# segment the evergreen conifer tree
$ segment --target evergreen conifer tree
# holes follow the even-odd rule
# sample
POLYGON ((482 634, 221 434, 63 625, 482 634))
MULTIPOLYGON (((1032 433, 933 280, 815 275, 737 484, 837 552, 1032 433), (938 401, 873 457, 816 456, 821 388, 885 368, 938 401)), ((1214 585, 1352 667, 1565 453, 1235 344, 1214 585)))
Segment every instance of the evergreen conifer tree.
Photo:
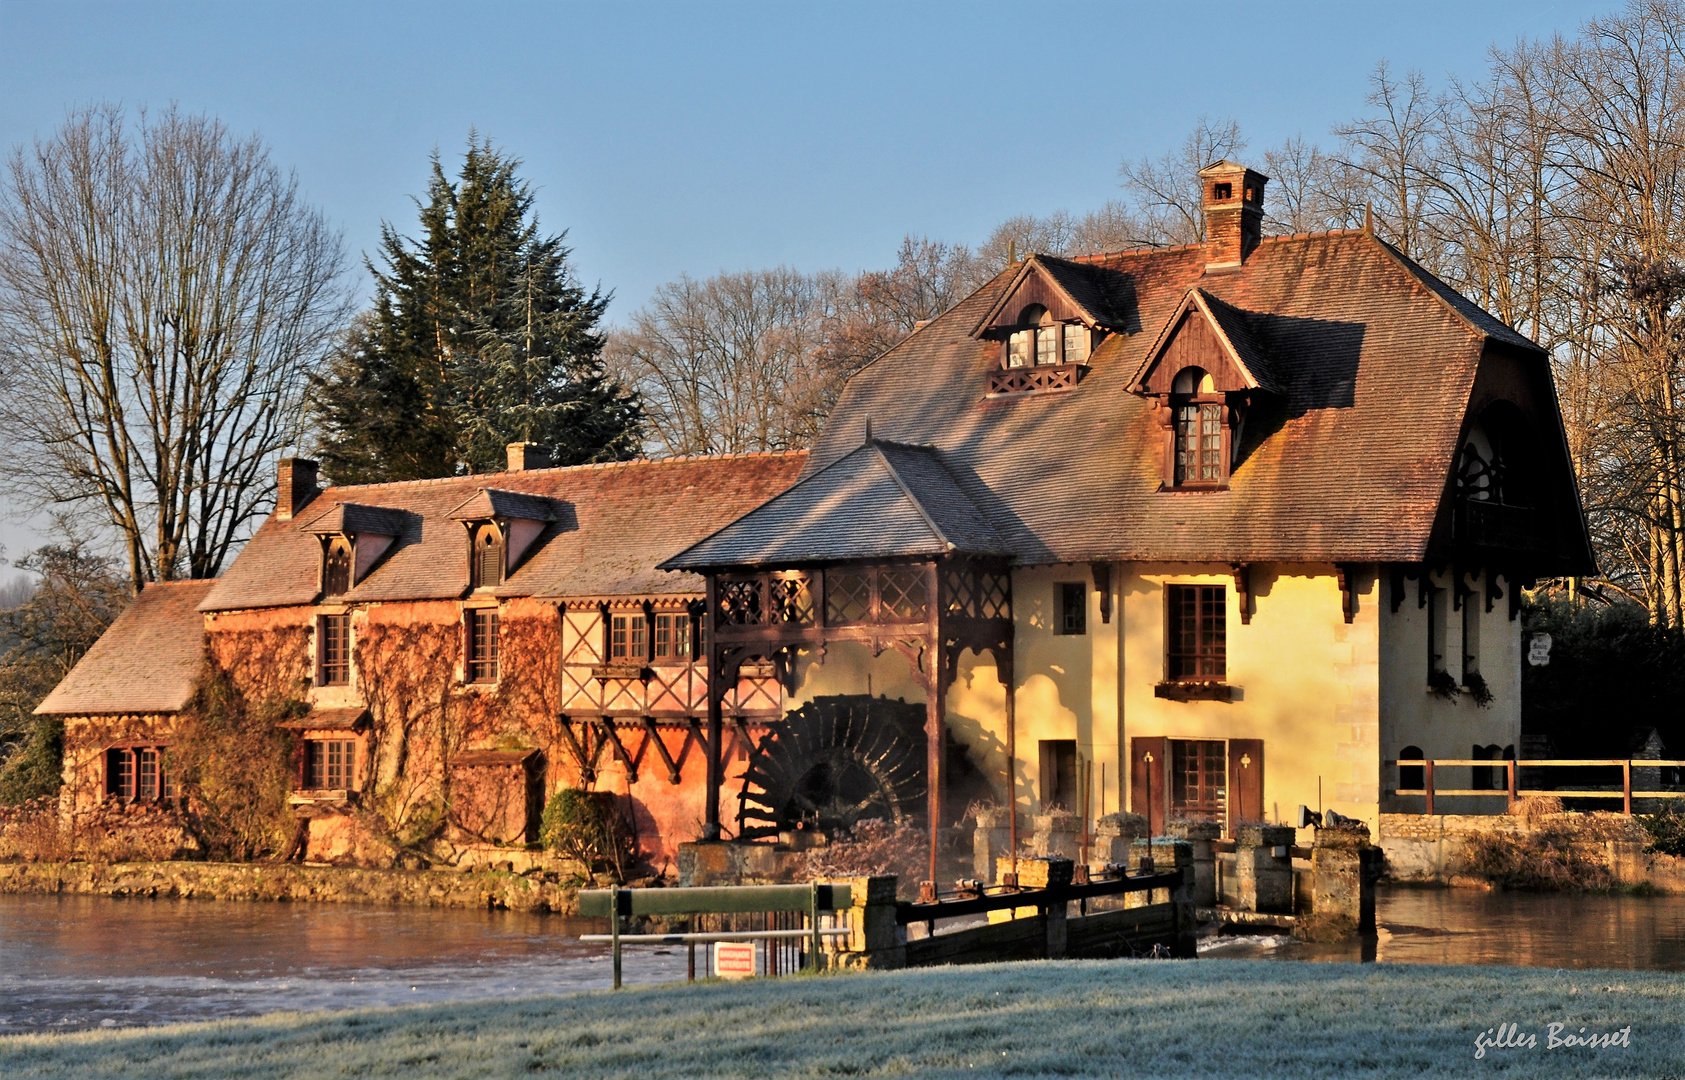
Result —
POLYGON ((598 328, 609 298, 598 289, 587 293, 573 275, 563 234, 544 236, 532 211, 532 189, 517 176, 519 161, 471 135, 459 177, 451 182, 435 154, 426 202, 420 204, 421 236, 412 242, 384 224, 381 245, 383 268, 369 267, 377 282, 375 304, 352 325, 335 360, 314 387, 313 414, 319 429, 317 451, 329 476, 338 484, 413 479, 502 470, 507 442, 530 441, 548 448, 556 465, 625 460, 640 452, 643 418, 637 398, 605 373, 601 357, 604 339, 598 328))

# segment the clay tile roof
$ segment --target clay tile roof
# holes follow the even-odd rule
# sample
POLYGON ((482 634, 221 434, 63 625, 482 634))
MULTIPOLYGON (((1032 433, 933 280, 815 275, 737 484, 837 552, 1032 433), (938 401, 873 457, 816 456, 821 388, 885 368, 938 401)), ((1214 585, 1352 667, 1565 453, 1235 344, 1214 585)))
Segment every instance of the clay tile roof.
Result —
POLYGON ((317 535, 338 533, 397 537, 403 534, 406 516, 402 510, 354 503, 338 502, 320 516, 313 519, 304 527, 306 531, 317 535))
POLYGON ((471 521, 501 518, 537 521, 554 521, 557 515, 556 509, 550 499, 525 493, 492 488, 482 488, 449 513, 449 518, 459 521, 471 521))
POLYGON ((187 704, 204 654, 205 620, 197 608, 216 583, 210 579, 149 584, 37 708, 35 713, 60 715, 177 712, 187 704))
MULTIPOLYGON (((311 505, 346 502, 403 513, 402 531, 380 564, 343 597, 350 602, 457 598, 468 592, 468 561, 462 526, 452 514, 483 495, 492 509, 543 503, 552 519, 496 594, 501 596, 600 597, 702 593, 705 585, 696 575, 659 571, 655 565, 793 484, 806 460, 806 451, 666 459, 331 488, 316 496, 311 505)), ((309 508, 290 521, 268 518, 202 602, 202 611, 311 604, 320 590, 321 545, 309 530, 309 508)))
MULTIPOLYGON (((1477 376, 1488 367, 1529 396, 1532 422, 1548 441, 1561 433, 1545 351, 1471 304, 1371 234, 1349 231, 1265 239, 1239 268, 1207 274, 1205 249, 1197 245, 1084 258, 1115 313, 1114 329, 1093 349, 1085 378, 1068 392, 989 396, 990 373, 999 365, 999 344, 973 336, 1022 277, 1014 266, 861 370, 848 382, 803 474, 810 479, 859 450, 869 425, 879 439, 932 448, 1016 560, 1028 564, 1121 560, 1334 562, 1420 561, 1436 540, 1460 433, 1475 399, 1477 376), (1189 492, 1162 491, 1163 425, 1153 402, 1129 391, 1162 327, 1195 292, 1245 366, 1279 393, 1248 419, 1227 490, 1189 492)), ((1591 566, 1565 450, 1543 465, 1559 493, 1550 566, 1591 566)), ((838 508, 826 512, 845 525, 852 511, 838 508)))
POLYGON ((980 554, 1004 554, 1007 548, 932 447, 899 445, 871 440, 747 515, 661 565, 665 569, 703 569, 715 566, 781 564, 817 561, 941 555, 957 551, 980 554))

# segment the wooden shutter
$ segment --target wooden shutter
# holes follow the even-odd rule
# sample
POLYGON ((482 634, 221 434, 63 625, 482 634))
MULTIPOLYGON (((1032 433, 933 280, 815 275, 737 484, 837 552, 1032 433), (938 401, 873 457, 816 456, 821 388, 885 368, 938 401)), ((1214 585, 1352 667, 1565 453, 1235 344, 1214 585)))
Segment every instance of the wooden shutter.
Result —
POLYGON ((1229 836, 1234 836, 1239 822, 1264 822, 1264 741, 1257 739, 1228 739, 1229 790, 1228 794, 1229 816, 1229 836))
POLYGON ((1162 835, 1166 819, 1168 775, 1166 760, 1168 748, 1166 737, 1136 737, 1131 740, 1131 811, 1147 817, 1152 835, 1162 835), (1149 785, 1151 790, 1151 806, 1147 805, 1149 785), (1152 759, 1150 766, 1146 759, 1149 753, 1152 759))

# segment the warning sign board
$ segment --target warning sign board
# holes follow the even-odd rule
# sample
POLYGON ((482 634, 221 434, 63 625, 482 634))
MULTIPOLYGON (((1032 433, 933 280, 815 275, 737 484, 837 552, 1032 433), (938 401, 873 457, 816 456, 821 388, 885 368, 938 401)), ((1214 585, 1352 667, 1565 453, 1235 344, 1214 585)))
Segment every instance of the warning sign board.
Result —
POLYGON ((742 942, 716 942, 713 946, 713 975, 718 978, 727 979, 741 979, 754 977, 756 973, 756 945, 752 940, 742 942))

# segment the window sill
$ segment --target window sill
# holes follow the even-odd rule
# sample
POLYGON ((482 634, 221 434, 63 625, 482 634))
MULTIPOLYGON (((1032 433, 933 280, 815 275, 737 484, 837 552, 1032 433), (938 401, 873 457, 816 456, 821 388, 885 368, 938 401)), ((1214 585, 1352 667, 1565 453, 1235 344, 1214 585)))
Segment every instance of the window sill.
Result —
POLYGON ((1214 701, 1231 702, 1236 699, 1239 688, 1225 682, 1205 681, 1174 681, 1160 683, 1155 686, 1154 697, 1175 701, 1214 701))
POLYGON ((344 789, 300 789, 289 794, 287 801, 290 806, 330 804, 339 805, 354 805, 358 802, 359 794, 356 790, 344 789))
POLYGON ((649 681, 653 674, 650 668, 640 664, 616 663, 592 666, 592 677, 600 681, 607 681, 612 679, 649 681))

